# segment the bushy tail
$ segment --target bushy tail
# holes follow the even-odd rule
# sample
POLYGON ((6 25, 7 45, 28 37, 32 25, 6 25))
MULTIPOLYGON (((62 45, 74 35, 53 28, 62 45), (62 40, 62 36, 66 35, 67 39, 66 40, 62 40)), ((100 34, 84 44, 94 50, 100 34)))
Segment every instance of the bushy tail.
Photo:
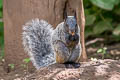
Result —
POLYGON ((27 23, 23 26, 23 32, 22 37, 23 35, 22 39, 23 37, 23 44, 25 48, 25 52, 26 50, 30 56, 30 58, 34 66, 38 69, 41 67, 47 66, 51 64, 55 63, 54 53, 52 52, 54 52, 51 45, 51 36, 53 31, 52 26, 45 21, 43 20, 42 20, 37 19, 33 20, 27 23))

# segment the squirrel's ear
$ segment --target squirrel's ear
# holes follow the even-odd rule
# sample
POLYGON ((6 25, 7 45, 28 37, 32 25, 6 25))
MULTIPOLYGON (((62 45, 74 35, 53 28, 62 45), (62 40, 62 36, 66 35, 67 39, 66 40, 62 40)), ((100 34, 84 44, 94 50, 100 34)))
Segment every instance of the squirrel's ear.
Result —
POLYGON ((77 15, 75 10, 74 12, 74 16, 77 21, 77 15))
POLYGON ((67 16, 67 11, 64 11, 64 15, 63 18, 66 22, 67 16))

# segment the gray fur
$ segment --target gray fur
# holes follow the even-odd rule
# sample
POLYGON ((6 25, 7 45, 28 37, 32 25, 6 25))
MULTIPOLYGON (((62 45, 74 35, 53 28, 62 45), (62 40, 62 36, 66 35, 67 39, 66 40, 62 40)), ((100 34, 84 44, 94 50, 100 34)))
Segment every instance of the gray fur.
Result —
MULTIPOLYGON (((63 22, 59 24, 58 25, 54 31, 52 35, 52 43, 54 51, 59 52, 59 54, 63 56, 64 59, 65 57, 65 62, 78 62, 79 57, 80 59, 81 53, 81 49, 82 51, 81 47, 80 40, 79 41, 77 45, 76 45, 74 49, 70 49, 70 48, 66 46, 66 40, 67 42, 66 37, 67 35, 68 37, 69 33, 67 33, 65 29, 64 22, 63 22)), ((80 29, 78 25, 78 29, 76 33, 77 34, 79 35, 79 39, 80 37, 80 29)), ((75 16, 70 16, 70 18, 69 17, 68 15, 68 17, 69 19, 72 19, 68 21, 72 21, 72 20, 74 17, 75 16)), ((71 25, 73 25, 72 23, 71 25)), ((69 27, 71 27, 70 25, 69 27)))
MULTIPOLYGON (((52 26, 45 21, 43 20, 42 20, 37 19, 33 20, 27 23, 23 26, 23 31, 24 31, 22 35, 23 40, 23 44, 25 48, 25 52, 26 50, 30 56, 30 58, 35 67, 38 69, 42 67, 50 65, 56 63, 56 51, 58 52, 60 56, 64 59, 64 62, 78 62, 76 61, 80 58, 81 52, 81 48, 80 39, 78 43, 79 44, 76 44, 74 49, 69 48, 66 44, 67 40, 67 38, 65 37, 69 36, 69 33, 67 33, 65 28, 65 24, 66 23, 62 22, 56 27, 57 28, 53 30, 52 26)), ((76 33, 80 38, 80 30, 78 25, 78 29, 76 33)), ((74 23, 74 20, 72 16, 70 16, 69 21, 73 21, 74 23)), ((71 26, 74 25, 70 23, 71 30, 75 28, 71 26)))
POLYGON ((54 53, 52 52, 54 52, 52 48, 50 42, 51 44, 51 35, 53 31, 52 26, 45 21, 43 20, 36 19, 31 21, 27 23, 25 23, 27 24, 23 26, 23 44, 25 48, 25 49, 28 53, 30 56, 30 58, 35 67, 38 69, 41 67, 43 67, 49 64, 51 64, 55 63, 54 53))

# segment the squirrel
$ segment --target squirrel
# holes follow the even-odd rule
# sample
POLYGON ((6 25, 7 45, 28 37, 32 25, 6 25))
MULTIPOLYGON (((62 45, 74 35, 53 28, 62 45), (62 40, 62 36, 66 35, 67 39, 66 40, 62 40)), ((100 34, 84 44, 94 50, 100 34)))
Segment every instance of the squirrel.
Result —
POLYGON ((30 58, 34 66, 38 69, 42 67, 43 67, 56 63, 62 63, 71 62, 78 63, 79 58, 80 60, 81 52, 80 35, 80 29, 78 23, 77 25, 76 11, 74 15, 75 16, 67 16, 67 12, 66 15, 64 17, 64 21, 57 25, 57 26, 54 30, 53 27, 49 23, 44 20, 35 19, 26 23, 27 24, 23 25, 23 30, 22 37, 24 48, 30 56, 30 58))

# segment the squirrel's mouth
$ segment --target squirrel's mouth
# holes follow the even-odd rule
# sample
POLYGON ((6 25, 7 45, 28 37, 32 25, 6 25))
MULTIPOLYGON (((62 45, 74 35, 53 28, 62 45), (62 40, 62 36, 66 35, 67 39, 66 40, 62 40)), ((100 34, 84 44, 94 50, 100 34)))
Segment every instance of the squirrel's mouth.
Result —
POLYGON ((75 32, 72 32, 71 35, 74 36, 75 34, 75 32))
POLYGON ((70 33, 73 37, 75 34, 75 32, 71 32, 70 30, 69 35, 70 33))

